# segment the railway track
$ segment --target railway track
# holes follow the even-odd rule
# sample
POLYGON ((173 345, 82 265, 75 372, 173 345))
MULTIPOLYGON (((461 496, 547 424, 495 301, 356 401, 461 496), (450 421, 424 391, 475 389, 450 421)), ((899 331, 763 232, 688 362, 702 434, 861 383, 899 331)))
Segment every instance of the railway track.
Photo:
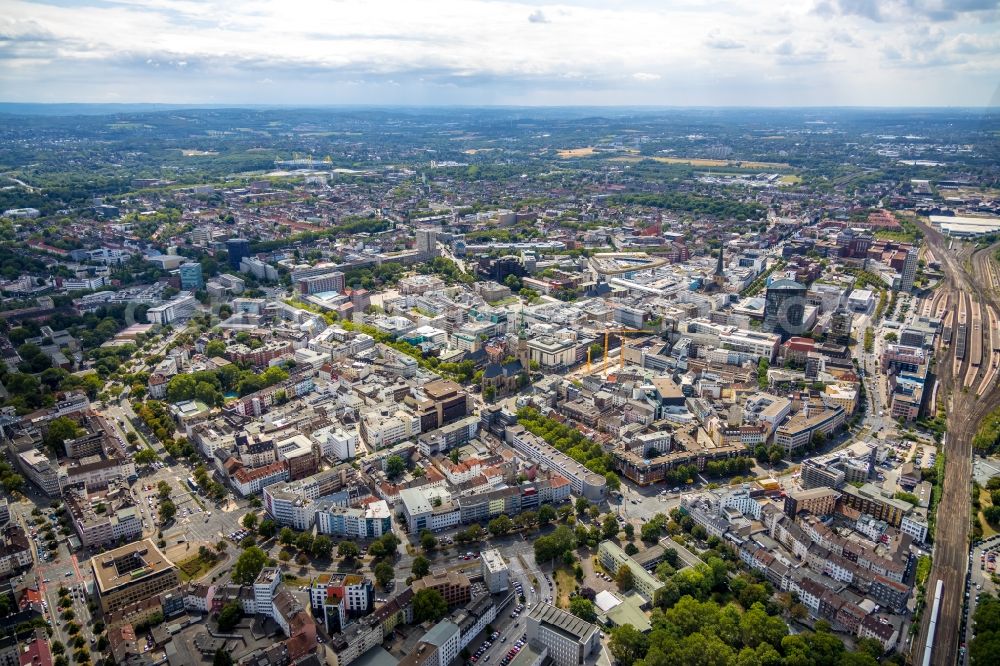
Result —
POLYGON ((964 377, 963 370, 966 360, 968 348, 968 315, 969 311, 968 307, 969 297, 964 293, 958 293, 958 306, 953 334, 954 344, 954 355, 956 362, 954 368, 956 374, 956 378, 964 377))
POLYGON ((963 388, 972 388, 979 374, 983 358, 983 328, 982 315, 979 301, 970 297, 970 305, 968 323, 968 334, 969 338, 967 348, 968 363, 963 383, 963 388))
POLYGON ((987 392, 991 386, 995 386, 998 372, 1000 368, 1000 319, 994 306, 988 305, 985 309, 987 316, 984 329, 984 335, 989 343, 985 346, 989 353, 988 360, 982 381, 976 389, 976 395, 981 396, 987 392))
POLYGON ((948 305, 950 300, 950 296, 945 289, 941 289, 936 292, 934 299, 934 316, 937 318, 943 318, 948 311, 948 305))
MULTIPOLYGON (((969 491, 972 481, 972 440, 982 419, 992 410, 1000 406, 1000 387, 996 385, 993 363, 997 358, 991 325, 980 326, 980 341, 989 351, 990 362, 982 362, 972 375, 974 379, 982 375, 983 379, 978 385, 979 392, 962 390, 970 372, 971 348, 959 355, 956 340, 951 351, 941 350, 937 377, 940 384, 938 394, 945 403, 948 416, 948 431, 944 446, 946 457, 945 476, 934 537, 935 544, 932 570, 927 583, 927 590, 936 589, 940 581, 943 590, 936 619, 936 633, 928 635, 931 612, 924 613, 919 633, 911 645, 910 660, 941 666, 953 666, 957 661, 961 632, 964 581, 968 563, 970 522, 967 518, 970 510, 969 491)), ((1000 316, 999 294, 992 286, 997 278, 996 267, 983 262, 991 257, 982 257, 967 244, 943 237, 940 232, 917 220, 929 247, 940 261, 944 277, 938 290, 948 306, 938 310, 958 328, 960 308, 968 316, 975 301, 988 322, 1000 316)), ((942 339, 948 333, 947 326, 943 326, 942 339)))
POLYGON ((954 312, 949 310, 944 316, 942 326, 942 334, 938 348, 941 351, 952 344, 954 325, 954 312))
POLYGON ((990 288, 994 290, 1000 290, 1000 266, 992 258, 992 248, 988 248, 979 254, 981 263, 985 268, 984 272, 989 278, 990 288))

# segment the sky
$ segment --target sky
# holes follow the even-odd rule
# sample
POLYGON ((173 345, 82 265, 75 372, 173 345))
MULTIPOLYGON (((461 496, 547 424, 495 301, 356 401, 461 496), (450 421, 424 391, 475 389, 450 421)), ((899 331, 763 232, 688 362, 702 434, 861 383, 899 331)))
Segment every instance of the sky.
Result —
POLYGON ((990 106, 1000 86, 1000 0, 582 0, 575 2, 464 0, 3 0, 0 21, 0 102, 48 102, 325 105, 338 104, 463 105, 842 106, 990 106))

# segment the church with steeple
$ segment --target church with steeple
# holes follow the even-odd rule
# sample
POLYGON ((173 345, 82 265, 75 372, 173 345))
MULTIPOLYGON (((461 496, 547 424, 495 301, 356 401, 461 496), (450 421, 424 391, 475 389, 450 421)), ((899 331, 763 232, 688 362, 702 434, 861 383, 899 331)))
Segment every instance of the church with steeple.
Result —
POLYGON ((513 350, 502 340, 492 341, 483 347, 489 361, 483 370, 482 383, 482 388, 485 393, 488 388, 493 388, 495 395, 500 396, 512 393, 528 382, 530 369, 530 351, 528 347, 527 332, 522 311, 518 326, 517 339, 513 350))
POLYGON ((724 248, 720 246, 717 259, 717 263, 713 279, 713 281, 716 287, 721 290, 724 286, 726 282, 724 271, 724 248))
POLYGON ((717 293, 723 291, 727 282, 724 267, 724 250, 720 245, 717 258, 716 266, 711 278, 704 280, 703 290, 707 293, 717 293))

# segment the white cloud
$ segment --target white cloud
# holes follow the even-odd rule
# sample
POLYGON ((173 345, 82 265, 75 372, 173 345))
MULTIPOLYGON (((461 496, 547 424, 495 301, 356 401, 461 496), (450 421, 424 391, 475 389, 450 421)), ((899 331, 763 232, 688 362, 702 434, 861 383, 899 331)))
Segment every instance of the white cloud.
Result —
POLYGON ((993 4, 985 0, 888 0, 829 0, 811 7, 794 0, 755 4, 731 0, 703 3, 645 0, 541 2, 534 0, 441 0, 432 4, 402 0, 248 0, 237 5, 226 0, 80 0, 70 6, 38 0, 6 0, 0 33, 0 97, 25 101, 97 100, 122 89, 136 101, 329 103, 334 102, 460 103, 827 104, 968 104, 988 95, 1000 73, 995 34, 985 21, 993 4), (897 21, 904 2, 916 5, 910 24, 897 21), (951 17, 946 40, 933 26, 947 14, 951 17), (670 86, 649 86, 662 76, 654 72, 669 72, 670 86), (258 88, 262 80, 273 81, 264 92, 258 88))

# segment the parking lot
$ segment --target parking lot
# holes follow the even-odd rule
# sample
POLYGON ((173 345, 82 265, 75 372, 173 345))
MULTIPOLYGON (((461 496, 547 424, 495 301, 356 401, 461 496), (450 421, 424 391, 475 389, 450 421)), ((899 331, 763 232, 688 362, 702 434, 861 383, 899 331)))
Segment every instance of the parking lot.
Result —
POLYGON ((1000 566, 1000 534, 986 539, 980 543, 975 545, 970 553, 969 568, 965 593, 966 604, 963 613, 963 626, 964 639, 961 647, 960 660, 964 659, 966 648, 973 635, 973 628, 971 619, 975 613, 977 603, 983 594, 997 594, 997 586, 992 582, 992 577, 1000 566))
POLYGON ((163 463, 150 467, 133 486, 133 491, 147 527, 146 536, 155 539, 161 530, 168 548, 179 543, 192 542, 216 543, 240 527, 239 521, 249 508, 249 501, 230 497, 221 504, 192 491, 187 484, 187 478, 193 473, 183 464, 170 465, 163 463), (175 518, 165 526, 159 523, 159 499, 157 487, 159 481, 164 481, 171 486, 170 498, 177 508, 175 518))

